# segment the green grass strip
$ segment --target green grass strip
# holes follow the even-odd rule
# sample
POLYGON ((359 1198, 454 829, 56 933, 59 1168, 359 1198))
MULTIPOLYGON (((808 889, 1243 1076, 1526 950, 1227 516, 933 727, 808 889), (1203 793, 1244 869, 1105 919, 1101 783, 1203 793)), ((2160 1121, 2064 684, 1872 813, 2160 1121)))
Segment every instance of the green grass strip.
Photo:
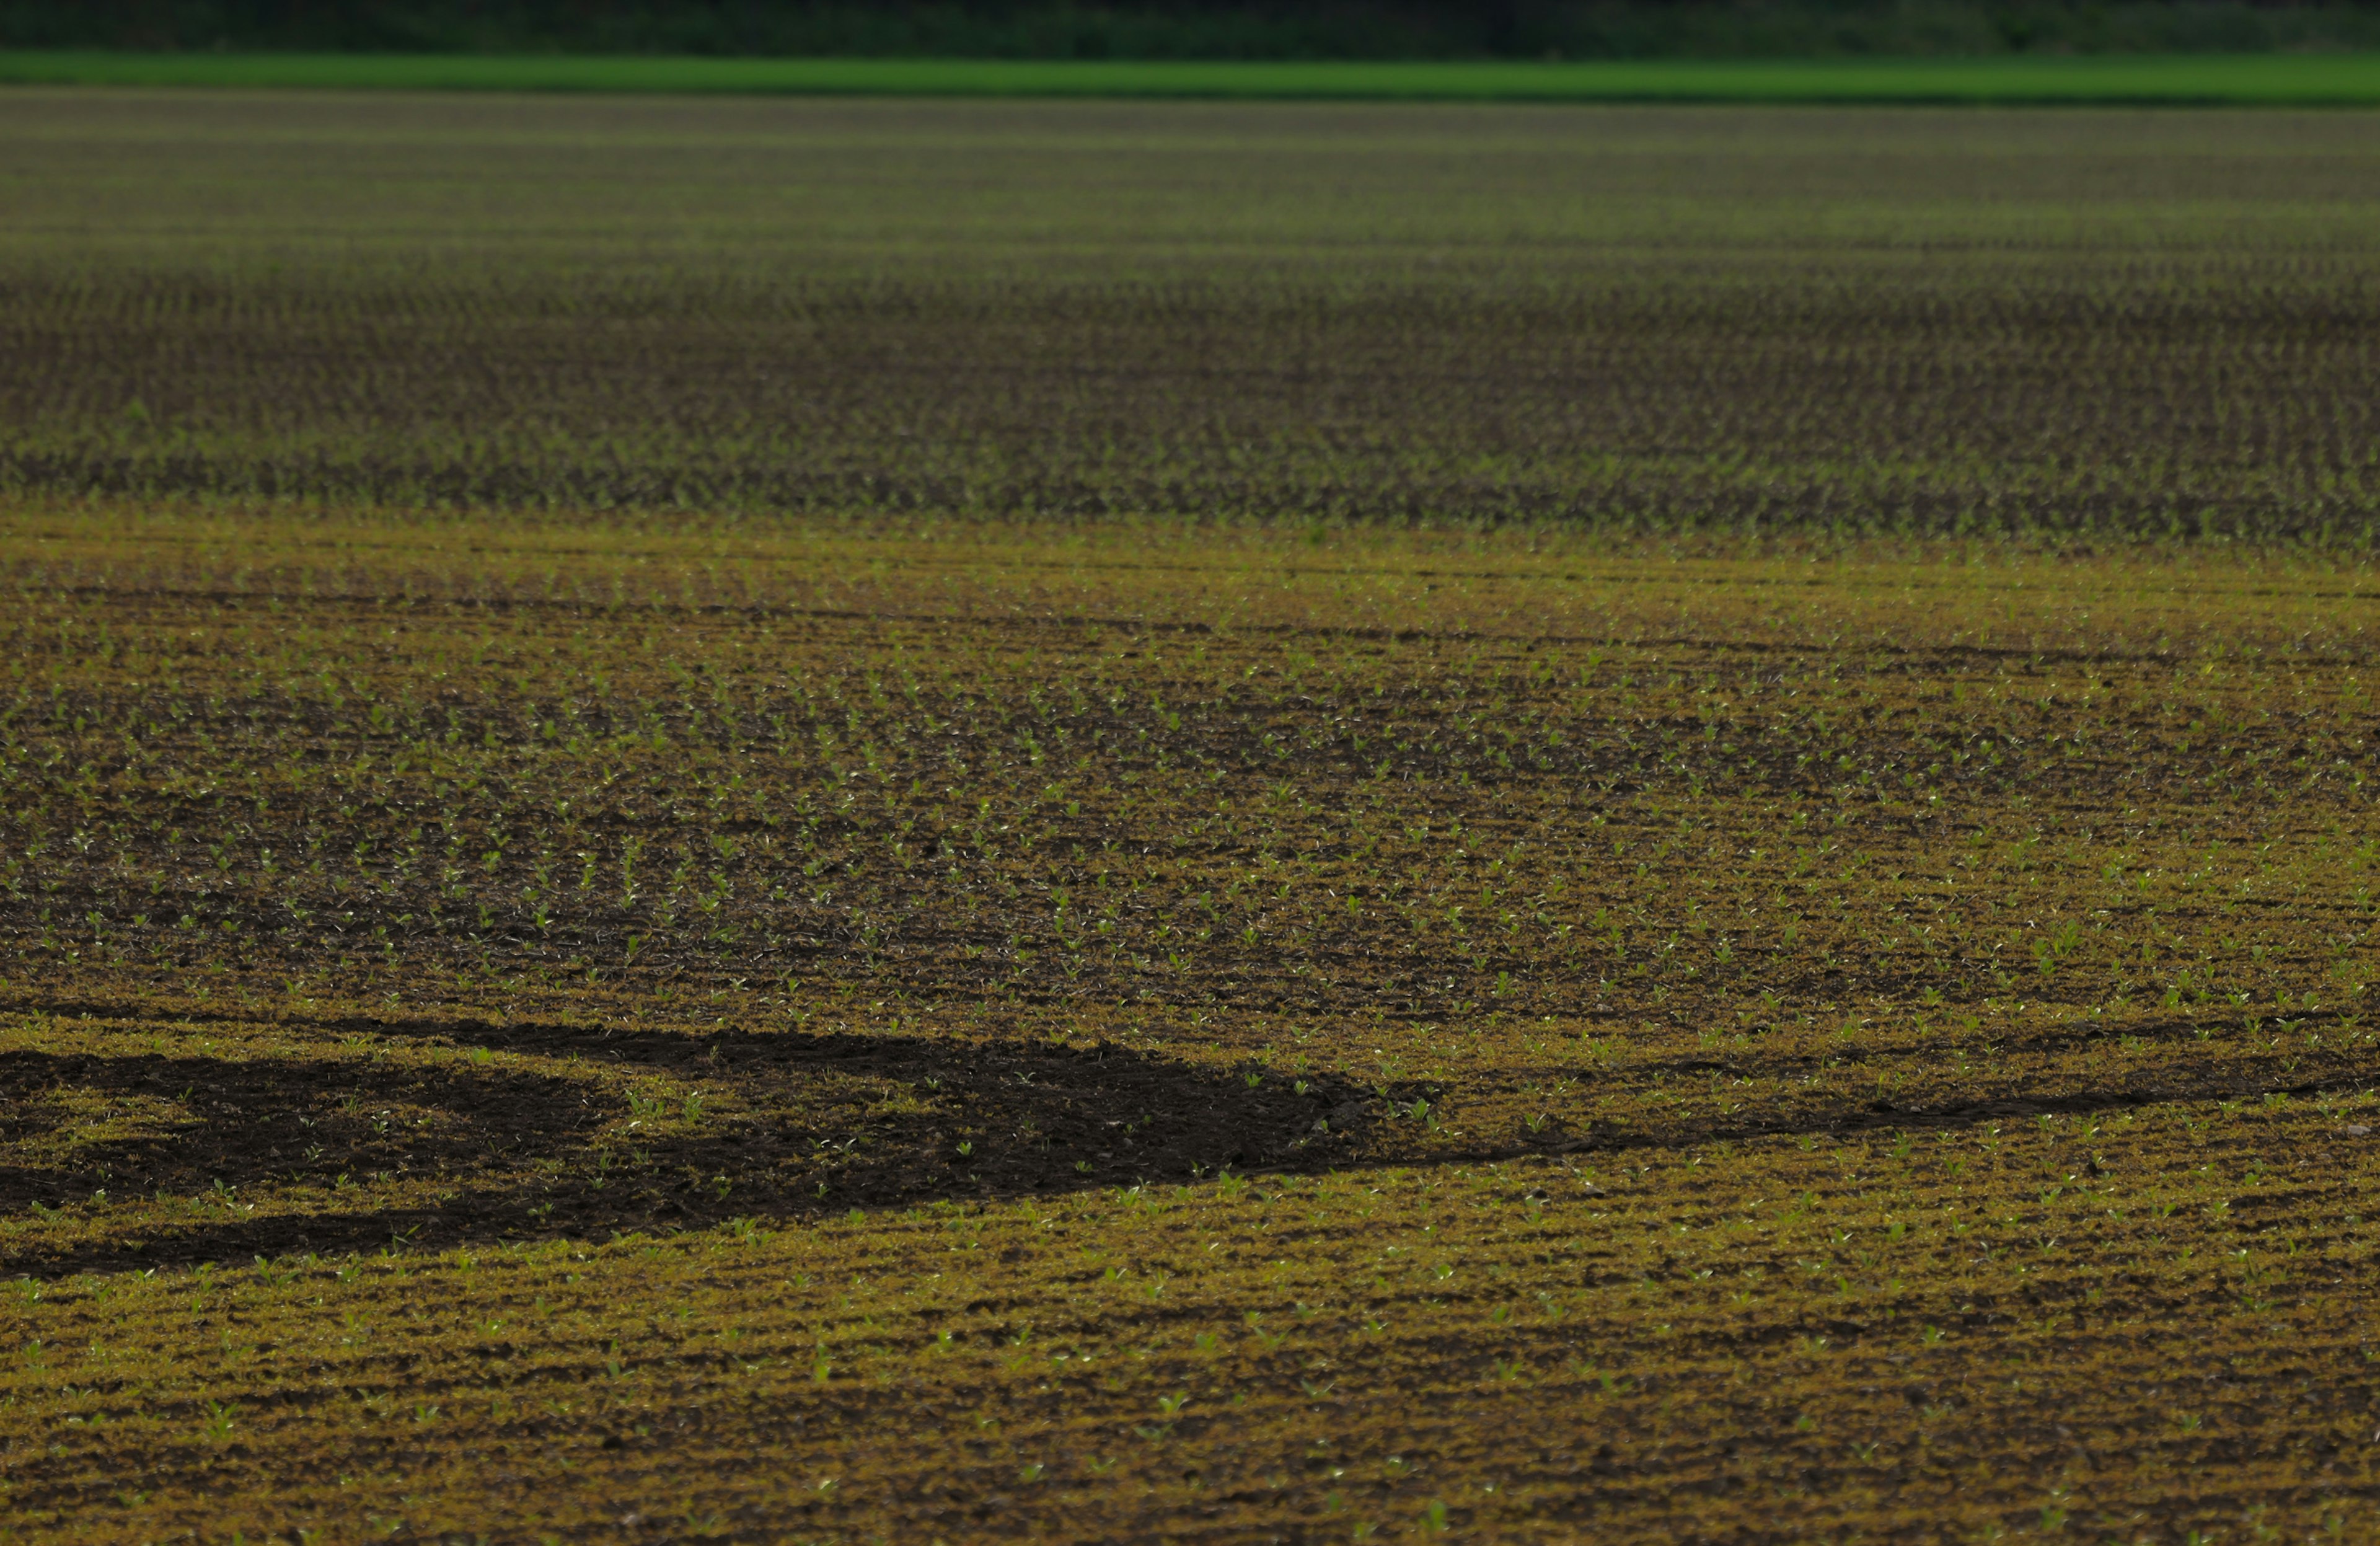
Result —
POLYGON ((930 96, 1484 101, 2352 105, 2380 103, 2380 55, 2193 55, 1932 60, 1354 63, 690 58, 686 57, 132 53, 0 51, 0 84, 930 96))

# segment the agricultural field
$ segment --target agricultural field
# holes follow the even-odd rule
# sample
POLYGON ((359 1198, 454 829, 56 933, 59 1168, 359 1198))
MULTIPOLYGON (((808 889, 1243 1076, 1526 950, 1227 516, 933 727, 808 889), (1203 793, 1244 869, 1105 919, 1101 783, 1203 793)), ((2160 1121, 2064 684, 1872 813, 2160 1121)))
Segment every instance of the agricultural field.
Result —
POLYGON ((2374 139, 2350 115, 464 99, 51 92, 0 95, 0 1532, 22 1540, 2380 1540, 2380 1025, 2374 1024, 2374 139))

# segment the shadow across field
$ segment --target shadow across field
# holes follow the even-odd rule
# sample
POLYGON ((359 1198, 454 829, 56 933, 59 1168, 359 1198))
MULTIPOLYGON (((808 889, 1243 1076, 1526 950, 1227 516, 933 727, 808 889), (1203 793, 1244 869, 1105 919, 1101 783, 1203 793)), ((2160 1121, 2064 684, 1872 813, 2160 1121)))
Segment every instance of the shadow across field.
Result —
MULTIPOLYGON (((1318 1168, 1354 1158, 1382 1095, 1342 1077, 1193 1065, 1126 1047, 725 1030, 707 1035, 533 1025, 460 1028, 478 1046, 435 1063, 321 1054, 228 1061, 182 1055, 0 1054, 0 1272, 42 1274, 330 1251, 703 1227, 745 1218, 771 1222, 831 1212, 1190 1178, 1231 1167, 1318 1168)), ((432 1028, 378 1024, 369 1029, 401 1041, 432 1028)))
POLYGON ((36 1202, 55 1206, 98 1190, 129 1195, 245 1187, 291 1176, 359 1177, 378 1171, 470 1169, 495 1156, 516 1161, 557 1154, 603 1118, 584 1084, 567 1077, 518 1070, 431 1069, 353 1059, 235 1060, 161 1055, 109 1056, 15 1052, 0 1054, 0 1208, 15 1213, 36 1202))
MULTIPOLYGON (((2344 1045, 2317 1053, 2171 1060, 2116 1080, 2023 1080, 1891 1102, 1811 1089, 1800 1058, 1672 1059, 1651 1066, 1652 1082, 1708 1070, 1759 1080, 1775 1092, 1760 1112, 1674 1102, 1655 1114, 1638 1104, 1648 1068, 1605 1080, 1592 1122, 1553 1121, 1485 1144, 1405 1120, 1416 1098, 1470 1128, 1470 1110, 1494 1106, 1512 1082, 1549 1083, 1564 1069, 1504 1070, 1454 1089, 1187 1062, 1117 1044, 720 1029, 700 1034, 619 1026, 395 1020, 357 1016, 276 1025, 291 1041, 285 1056, 0 1053, 0 1272, 43 1274, 263 1257, 704 1228, 746 1219, 766 1225, 850 1211, 1191 1179, 1232 1168, 1296 1173, 1354 1164, 1463 1163, 1602 1154, 1890 1129, 1925 1130, 2184 1102, 2313 1096, 2369 1081, 2368 1062, 2344 1045)), ((45 1005, 46 1013, 139 1020, 130 1005, 45 1005)))

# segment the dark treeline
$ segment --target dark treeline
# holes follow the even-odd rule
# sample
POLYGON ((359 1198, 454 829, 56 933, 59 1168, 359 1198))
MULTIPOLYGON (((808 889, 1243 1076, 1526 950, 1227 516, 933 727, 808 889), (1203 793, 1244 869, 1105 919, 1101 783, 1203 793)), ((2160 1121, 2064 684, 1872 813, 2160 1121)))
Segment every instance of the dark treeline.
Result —
POLYGON ((1112 6, 1064 0, 0 0, 0 46, 273 50, 633 53, 744 55, 918 55, 1067 58, 1324 58, 1975 55, 2011 53, 2178 53, 2380 48, 2380 4, 2373 0, 1124 0, 1112 6))

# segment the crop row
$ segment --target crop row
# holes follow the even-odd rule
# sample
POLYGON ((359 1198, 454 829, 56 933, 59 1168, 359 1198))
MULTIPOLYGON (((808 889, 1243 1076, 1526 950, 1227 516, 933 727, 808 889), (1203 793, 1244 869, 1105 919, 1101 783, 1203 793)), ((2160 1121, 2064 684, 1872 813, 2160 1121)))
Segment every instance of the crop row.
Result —
POLYGON ((19 217, 0 252, 0 491, 541 509, 1562 525, 1607 530, 2368 538, 2376 509, 2371 377, 2380 323, 2351 119, 2279 115, 2169 118, 1512 110, 1114 108, 1120 137, 1088 109, 1045 104, 522 104, 212 103, 190 97, 33 107, 9 154, 19 217))
POLYGON ((31 1014, 18 1193, 59 1213, 21 1243, 24 1261, 121 1260, 124 1237, 161 1253, 284 1249, 330 1210, 371 1230, 538 1233, 710 1220, 1216 1167, 1654 1147, 1864 1126, 2354 1089, 2374 1046, 2368 653, 2339 568, 2065 560, 2053 608, 2116 643, 2025 651, 1982 644, 2028 601, 2022 571, 1906 571, 1924 604, 1868 588, 1873 570, 1772 559, 1574 572, 1515 537, 1450 555, 1376 550, 1367 573, 1304 541, 1253 540, 1208 570, 1147 548, 1135 566, 1063 559, 1066 539, 966 548, 957 597, 925 546, 828 538, 807 566, 874 574, 866 612, 710 603, 713 536, 571 530, 589 554, 540 556, 537 530, 388 522, 313 551, 302 526, 142 517, 150 540, 111 563, 93 542, 118 517, 61 509, 30 516, 0 727, 0 922, 11 1007, 31 1014), (1361 616, 1400 588, 1416 622, 1477 604, 1438 578, 1462 568, 1530 578, 1540 617, 1600 614, 1611 637, 1142 624, 1193 584, 1361 616), (283 1069, 226 1082, 227 1030, 140 1037, 154 1017, 284 1028, 283 1069), (357 1060, 381 1039, 495 1061, 393 1066, 357 1060), (156 1206, 92 1208, 76 1178, 101 1163, 156 1206), (1020 1041, 1097 1052, 1096 1073, 1035 1061, 996 1076, 1020 1041), (637 553, 633 590, 599 600, 613 546, 637 553), (2257 625, 2222 633, 2231 587, 2256 593, 2257 625), (1111 1138, 1087 1115, 1103 1105, 1140 1126, 1111 1138))

